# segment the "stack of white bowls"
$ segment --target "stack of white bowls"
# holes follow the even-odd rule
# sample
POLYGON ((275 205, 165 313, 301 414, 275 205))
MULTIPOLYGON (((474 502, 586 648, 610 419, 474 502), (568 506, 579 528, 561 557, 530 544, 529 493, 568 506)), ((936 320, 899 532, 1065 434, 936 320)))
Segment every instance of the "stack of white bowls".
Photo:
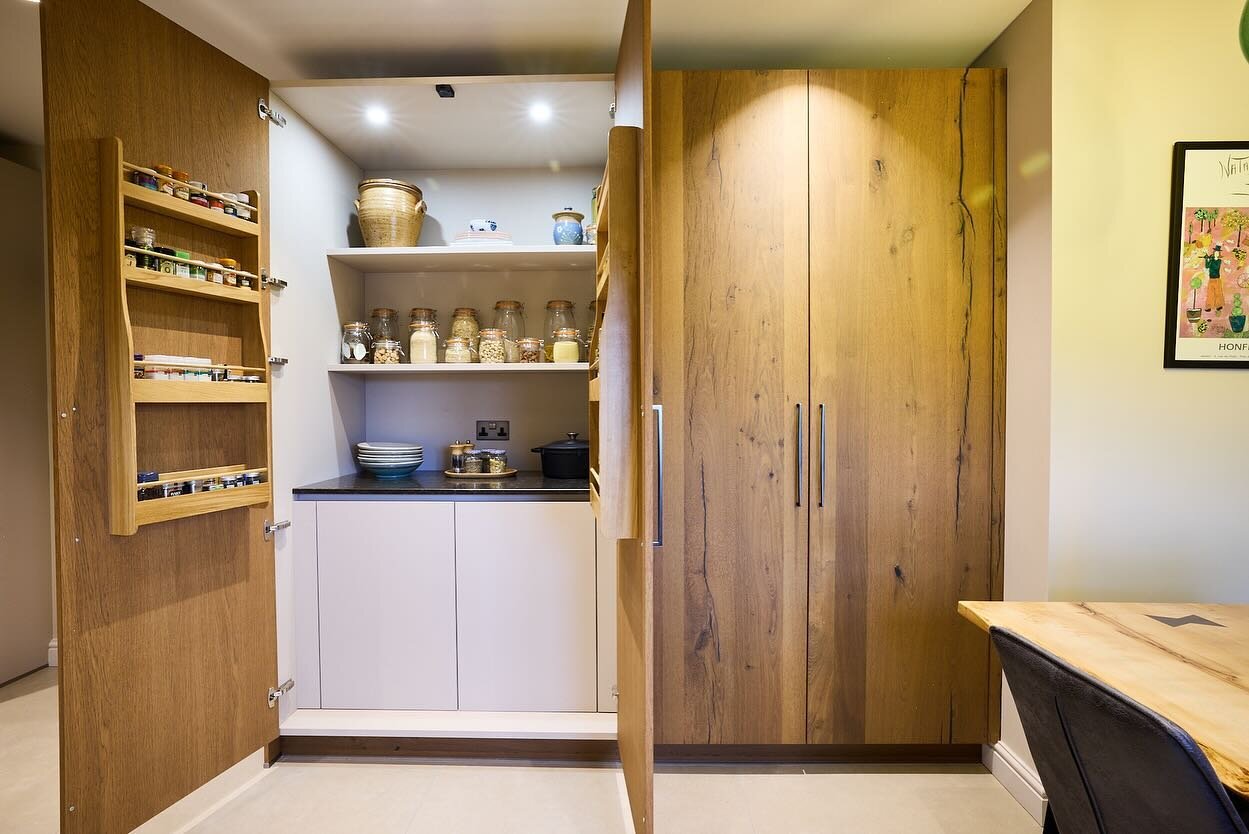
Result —
POLYGON ((423 447, 412 443, 380 442, 362 442, 355 445, 355 454, 357 462, 362 471, 382 479, 395 479, 408 477, 423 464, 423 447))

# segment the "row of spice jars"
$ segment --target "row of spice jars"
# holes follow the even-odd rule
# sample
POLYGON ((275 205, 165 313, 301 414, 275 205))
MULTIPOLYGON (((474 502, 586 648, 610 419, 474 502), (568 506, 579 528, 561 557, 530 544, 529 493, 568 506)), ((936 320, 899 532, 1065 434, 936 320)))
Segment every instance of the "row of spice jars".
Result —
MULTIPOLYGON (((449 339, 442 343, 437 324, 437 311, 431 308, 411 308, 407 337, 407 360, 415 364, 450 363, 483 363, 487 364, 552 362, 573 363, 587 360, 588 345, 575 325, 574 306, 570 301, 554 300, 547 303, 546 339, 526 336, 524 305, 514 299, 496 302, 493 327, 481 328, 476 308, 463 307, 454 309, 449 339)), ((375 364, 399 363, 404 352, 400 338, 397 312, 390 308, 374 308, 368 325, 358 321, 344 324, 341 355, 343 363, 363 363, 371 360, 375 364)), ((595 304, 591 301, 590 310, 593 317, 595 304)))
POLYGON ((240 270, 238 261, 228 258, 221 258, 213 263, 193 258, 190 252, 156 245, 154 230, 148 227, 134 226, 129 229, 125 244, 124 258, 126 265, 173 276, 250 289, 254 288, 254 280, 251 275, 240 270))
POLYGON ((175 169, 167 164, 156 164, 151 169, 137 168, 131 172, 131 181, 140 186, 154 191, 158 191, 226 215, 251 220, 250 196, 245 193, 223 192, 219 194, 211 191, 206 183, 192 180, 190 173, 175 169))
POLYGON ((455 473, 474 474, 502 474, 509 471, 508 456, 506 450, 490 449, 469 449, 452 456, 452 463, 450 471, 455 473))
POLYGON ((198 493, 230 489, 263 483, 263 475, 259 470, 164 483, 151 483, 160 480, 158 471, 138 472, 138 500, 142 501, 198 493), (153 484, 146 487, 142 484, 153 484))

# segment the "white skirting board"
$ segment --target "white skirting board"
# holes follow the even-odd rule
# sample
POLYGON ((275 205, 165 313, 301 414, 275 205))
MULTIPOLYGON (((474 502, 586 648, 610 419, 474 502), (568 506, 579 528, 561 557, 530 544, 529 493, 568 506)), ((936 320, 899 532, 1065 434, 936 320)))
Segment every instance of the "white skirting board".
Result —
POLYGON ((58 644, 57 638, 53 637, 49 643, 48 650, 48 666, 54 668, 59 665, 58 644))
POLYGON ((587 740, 615 740, 617 733, 616 715, 612 713, 562 712, 516 712, 299 709, 281 723, 280 731, 283 736, 430 738, 566 739, 587 740))
POLYGON ((992 774, 1038 823, 1043 823, 1048 801, 1038 775, 1034 772, 1006 745, 1000 741, 993 745, 985 745, 982 749, 982 763, 992 774))
POLYGON ((258 780, 269 772, 264 765, 264 749, 255 752, 133 830, 130 834, 183 834, 190 831, 201 822, 253 785, 258 780))

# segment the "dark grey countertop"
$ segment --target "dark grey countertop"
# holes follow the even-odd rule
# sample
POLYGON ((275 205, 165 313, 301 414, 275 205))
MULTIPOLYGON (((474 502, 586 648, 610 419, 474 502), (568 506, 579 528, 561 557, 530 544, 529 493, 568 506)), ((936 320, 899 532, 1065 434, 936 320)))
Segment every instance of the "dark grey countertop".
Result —
POLYGON ((546 479, 540 472, 523 471, 512 477, 493 480, 461 480, 448 478, 440 471, 417 471, 412 477, 392 480, 379 479, 354 473, 325 481, 294 488, 293 493, 298 496, 333 495, 376 495, 399 496, 407 495, 480 496, 513 496, 522 495, 579 497, 588 500, 590 483, 586 479, 566 480, 546 479))

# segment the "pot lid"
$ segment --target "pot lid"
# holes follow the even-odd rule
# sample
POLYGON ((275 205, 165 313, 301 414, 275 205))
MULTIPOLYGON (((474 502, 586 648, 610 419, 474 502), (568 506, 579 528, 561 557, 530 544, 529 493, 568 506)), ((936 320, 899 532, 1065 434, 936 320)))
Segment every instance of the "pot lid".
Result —
POLYGON ((579 212, 575 211, 570 207, 565 207, 564 209, 553 214, 552 218, 556 220, 566 217, 570 217, 574 219, 578 222, 584 220, 585 215, 579 212))
POLYGON ((568 432, 567 439, 552 442, 537 448, 543 452, 550 451, 580 451, 589 449, 589 442, 578 439, 579 432, 568 432))

